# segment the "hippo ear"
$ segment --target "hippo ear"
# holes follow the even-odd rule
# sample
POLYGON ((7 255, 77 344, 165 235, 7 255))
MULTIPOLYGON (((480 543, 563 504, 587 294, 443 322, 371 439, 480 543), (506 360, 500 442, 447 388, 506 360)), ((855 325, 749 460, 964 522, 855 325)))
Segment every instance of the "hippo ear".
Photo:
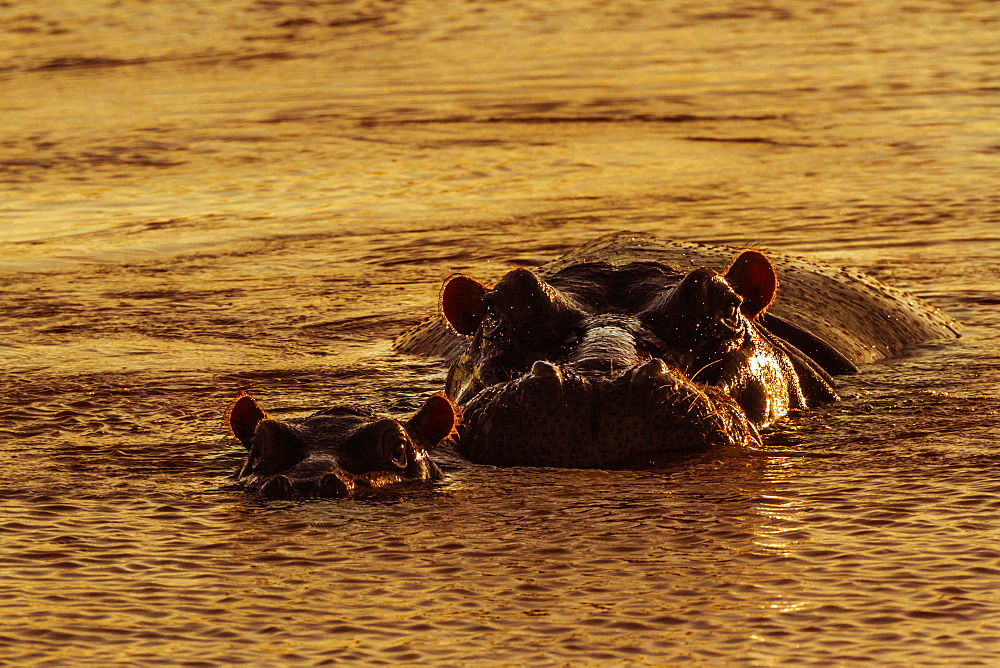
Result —
POLYGON ((419 438, 428 448, 432 448, 453 433, 457 418, 457 409, 453 403, 441 393, 430 396, 416 414, 407 422, 406 426, 408 433, 419 438))
POLYGON ((744 300, 741 309, 744 315, 751 320, 767 309, 773 301, 778 287, 777 274, 772 264, 761 252, 747 249, 734 259, 724 275, 728 283, 744 300))
POLYGON ((441 291, 440 298, 440 309, 444 318, 457 333, 464 335, 471 335, 475 333, 486 312, 482 299, 483 295, 491 289, 487 286, 466 275, 456 274, 447 279, 441 291))
POLYGON ((252 396, 242 391, 228 409, 226 414, 232 432, 248 451, 255 431, 259 422, 269 416, 260 408, 252 396))

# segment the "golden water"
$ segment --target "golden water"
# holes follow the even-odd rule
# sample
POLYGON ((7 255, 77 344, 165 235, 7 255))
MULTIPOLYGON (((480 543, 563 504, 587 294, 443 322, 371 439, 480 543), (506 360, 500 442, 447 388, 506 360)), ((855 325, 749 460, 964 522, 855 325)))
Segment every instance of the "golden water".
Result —
POLYGON ((991 2, 537 2, 316 2, 255 0, 84 2, 0 2, 0 601, 0 664, 285 663, 662 663, 687 659, 710 664, 992 664, 1000 661, 1000 479, 998 473, 1000 222, 1000 9, 991 2), (928 345, 844 381, 845 402, 787 420, 769 438, 774 445, 839 453, 838 457, 705 462, 660 472, 496 470, 445 458, 446 482, 383 501, 256 502, 229 483, 241 453, 223 435, 221 412, 240 389, 249 389, 277 416, 301 415, 339 401, 401 409, 444 383, 433 362, 391 354, 390 338, 432 311, 440 279, 457 270, 494 278, 512 264, 538 264, 602 233, 624 228, 695 241, 757 245, 848 265, 915 292, 965 323, 962 341, 928 345))

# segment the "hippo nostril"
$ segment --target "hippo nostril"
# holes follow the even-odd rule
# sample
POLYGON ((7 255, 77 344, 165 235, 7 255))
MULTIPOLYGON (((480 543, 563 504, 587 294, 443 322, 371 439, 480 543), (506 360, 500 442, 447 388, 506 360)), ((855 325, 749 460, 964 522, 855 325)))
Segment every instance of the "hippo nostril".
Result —
POLYGON ((409 441, 408 435, 402 425, 395 420, 387 421, 379 441, 379 450, 385 462, 399 469, 405 469, 408 463, 407 448, 409 441))
POLYGON ((636 380, 650 380, 660 382, 667 382, 666 372, 667 368, 665 362, 659 358, 654 358, 638 367, 635 373, 636 380))
POLYGON ((266 497, 274 499, 287 498, 291 497, 293 493, 293 486, 291 481, 286 475, 276 475, 269 479, 260 489, 261 494, 266 497))
POLYGON ((533 363, 531 370, 531 374, 540 378, 554 378, 558 380, 562 380, 562 374, 556 366, 549 362, 542 360, 538 360, 533 363))
POLYGON ((321 497, 332 498, 339 498, 348 496, 353 487, 353 483, 333 473, 327 473, 321 477, 316 486, 316 494, 321 497))
POLYGON ((558 396, 564 390, 564 379, 562 371, 555 365, 547 361, 539 360, 533 363, 530 374, 525 377, 535 384, 539 384, 551 396, 558 396))
POLYGON ((635 369, 629 383, 630 392, 637 398, 647 401, 654 397, 661 399, 673 392, 679 390, 678 379, 663 360, 658 358, 654 358, 635 369))

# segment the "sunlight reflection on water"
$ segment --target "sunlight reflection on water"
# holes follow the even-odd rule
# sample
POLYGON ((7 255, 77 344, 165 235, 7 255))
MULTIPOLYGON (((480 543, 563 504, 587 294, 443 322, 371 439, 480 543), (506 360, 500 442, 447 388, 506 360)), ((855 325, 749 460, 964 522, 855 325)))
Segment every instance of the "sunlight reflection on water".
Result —
POLYGON ((407 3, 132 2, 102 8, 55 0, 42 7, 0 6, 0 73, 6 134, 0 144, 4 391, 0 393, 1 593, 8 612, 0 626, 13 663, 77 662, 348 663, 651 663, 950 664, 998 661, 996 416, 1000 366, 997 362, 998 198, 990 176, 998 169, 994 10, 989 3, 791 3, 754 6, 683 1, 664 8, 627 3, 407 3), (382 500, 267 503, 231 485, 240 452, 226 440, 221 413, 239 389, 253 389, 278 417, 301 415, 342 400, 400 410, 444 384, 435 362, 391 353, 390 339, 432 311, 441 279, 456 270, 495 279, 512 264, 532 267, 599 235, 622 228, 699 241, 779 249, 861 269, 927 298, 966 325, 960 343, 929 344, 843 381, 845 401, 788 419, 773 430, 767 447, 833 456, 706 460, 653 472, 495 469, 440 455, 447 477, 442 483, 382 500))

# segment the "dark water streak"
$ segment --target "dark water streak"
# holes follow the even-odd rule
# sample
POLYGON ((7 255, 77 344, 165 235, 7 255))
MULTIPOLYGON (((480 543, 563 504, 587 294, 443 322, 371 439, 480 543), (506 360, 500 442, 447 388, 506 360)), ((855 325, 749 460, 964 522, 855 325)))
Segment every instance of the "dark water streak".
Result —
POLYGON ((998 417, 1000 273, 996 31, 1000 17, 992 3, 634 3, 274 2, 235 0, 207 5, 180 1, 86 8, 70 2, 0 5, 0 104, 7 129, 0 141, 0 380, 0 599, 0 664, 292 663, 665 663, 989 665, 1000 660, 998 417), (538 265, 602 233, 622 229, 798 253, 860 269, 930 300, 965 325, 958 344, 928 344, 843 381, 844 402, 789 418, 770 433, 768 447, 834 456, 700 459, 659 471, 565 471, 476 467, 444 454, 445 482, 381 500, 265 504, 231 486, 240 451, 223 436, 222 410, 239 389, 250 389, 278 417, 300 415, 344 399, 405 412, 444 382, 434 361, 393 355, 390 339, 432 309, 440 279, 457 270, 495 278, 511 265, 538 265))

